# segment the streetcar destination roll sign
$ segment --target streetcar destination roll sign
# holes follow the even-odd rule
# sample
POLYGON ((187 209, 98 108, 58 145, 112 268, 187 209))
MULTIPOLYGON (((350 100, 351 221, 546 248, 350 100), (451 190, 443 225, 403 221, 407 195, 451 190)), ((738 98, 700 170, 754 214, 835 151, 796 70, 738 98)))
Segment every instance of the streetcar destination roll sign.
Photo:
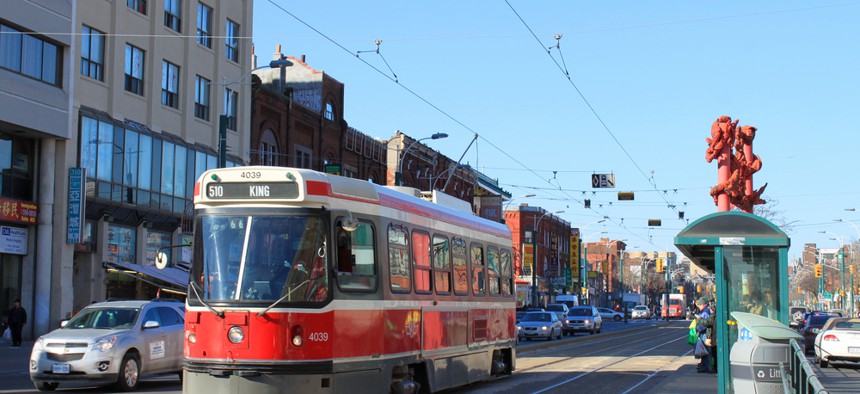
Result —
POLYGON ((298 185, 294 182, 223 182, 221 183, 210 183, 206 185, 206 196, 211 199, 293 199, 298 197, 298 185))

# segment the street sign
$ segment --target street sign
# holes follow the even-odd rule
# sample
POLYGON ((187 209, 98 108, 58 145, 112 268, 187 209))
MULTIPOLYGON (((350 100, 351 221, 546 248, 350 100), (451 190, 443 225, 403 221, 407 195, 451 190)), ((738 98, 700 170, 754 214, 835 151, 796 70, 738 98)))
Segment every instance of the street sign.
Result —
POLYGON ((610 173, 611 174, 592 174, 592 188, 615 188, 615 183, 614 174, 610 173))
POLYGON ((823 298, 826 300, 832 300, 833 296, 833 294, 829 292, 824 292, 823 294, 823 298))

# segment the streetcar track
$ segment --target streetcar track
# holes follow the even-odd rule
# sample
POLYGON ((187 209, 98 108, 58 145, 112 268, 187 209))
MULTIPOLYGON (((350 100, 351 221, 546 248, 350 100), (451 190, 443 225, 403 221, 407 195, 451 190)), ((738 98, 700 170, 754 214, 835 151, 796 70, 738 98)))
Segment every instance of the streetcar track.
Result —
MULTIPOLYGON (((635 357, 640 355, 662 347, 674 342, 681 340, 686 339, 686 336, 682 336, 670 341, 658 344, 658 345, 633 354, 627 357, 597 368, 592 369, 588 371, 580 373, 579 375, 556 384, 549 386, 537 391, 533 391, 532 394, 539 394, 551 390, 569 383, 596 372, 626 361, 629 357, 635 357)), ((650 379, 649 375, 645 380, 650 379)))
MULTIPOLYGON (((623 339, 627 337, 635 337, 642 332, 636 332, 620 336, 616 336, 602 340, 596 341, 590 341, 537 350, 533 353, 526 353, 530 356, 540 356, 546 354, 553 353, 562 350, 569 350, 584 347, 588 345, 603 343, 609 341, 615 342, 619 339, 623 339)), ((648 341, 654 339, 653 337, 637 339, 619 344, 585 353, 577 354, 577 357, 584 356, 589 356, 601 353, 618 348, 623 348, 639 342, 648 341)), ((527 372, 536 369, 567 361, 567 359, 550 361, 525 368, 515 370, 514 375, 527 372)), ((659 333, 660 336, 672 337, 678 333, 659 333)))
POLYGON ((672 364, 676 362, 682 358, 687 356, 694 350, 691 349, 679 356, 657 369, 641 380, 636 384, 620 394, 627 394, 649 380, 658 373, 662 372, 665 367, 672 364))

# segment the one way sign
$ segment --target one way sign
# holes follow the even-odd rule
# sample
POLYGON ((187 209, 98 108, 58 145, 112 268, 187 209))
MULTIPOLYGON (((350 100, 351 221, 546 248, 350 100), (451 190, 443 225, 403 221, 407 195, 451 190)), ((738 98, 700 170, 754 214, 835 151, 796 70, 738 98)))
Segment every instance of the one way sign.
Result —
POLYGON ((592 174, 592 188, 615 188, 615 183, 614 174, 610 173, 611 174, 592 174))

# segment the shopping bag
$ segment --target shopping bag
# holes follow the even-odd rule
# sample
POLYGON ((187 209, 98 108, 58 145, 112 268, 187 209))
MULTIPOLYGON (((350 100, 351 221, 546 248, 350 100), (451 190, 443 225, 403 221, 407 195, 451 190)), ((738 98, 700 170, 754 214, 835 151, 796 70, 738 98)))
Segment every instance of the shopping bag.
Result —
POLYGON ((7 327, 3 333, 2 338, 4 340, 11 340, 12 338, 11 332, 10 328, 7 327))
POLYGON ((695 350, 694 354, 696 358, 700 358, 704 357, 708 355, 708 350, 704 343, 700 338, 696 343, 695 350))
POLYGON ((695 345, 698 339, 696 329, 696 324, 695 319, 691 324, 689 329, 688 340, 688 344, 691 345, 695 345))

